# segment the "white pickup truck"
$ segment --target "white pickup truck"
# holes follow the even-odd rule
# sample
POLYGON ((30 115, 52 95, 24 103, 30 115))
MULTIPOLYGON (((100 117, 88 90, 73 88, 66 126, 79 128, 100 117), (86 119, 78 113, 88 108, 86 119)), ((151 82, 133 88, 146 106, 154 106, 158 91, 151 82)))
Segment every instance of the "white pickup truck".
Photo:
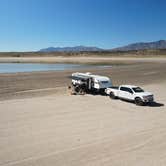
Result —
POLYGON ((131 101, 134 101, 136 105, 145 105, 143 104, 153 102, 154 98, 153 99, 153 94, 149 92, 145 92, 144 90, 139 87, 132 85, 122 85, 118 87, 114 87, 106 88, 105 90, 106 94, 110 96, 110 98, 114 99, 117 98, 123 99, 131 101))

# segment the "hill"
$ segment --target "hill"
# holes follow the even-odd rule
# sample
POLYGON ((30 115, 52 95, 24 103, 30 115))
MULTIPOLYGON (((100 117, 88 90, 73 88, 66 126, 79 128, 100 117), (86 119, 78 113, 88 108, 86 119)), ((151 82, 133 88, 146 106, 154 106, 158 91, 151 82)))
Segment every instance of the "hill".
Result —
POLYGON ((124 51, 139 50, 153 50, 162 49, 166 49, 166 40, 158 40, 160 41, 150 42, 142 42, 138 43, 130 44, 126 46, 115 48, 110 50, 117 51, 124 51))

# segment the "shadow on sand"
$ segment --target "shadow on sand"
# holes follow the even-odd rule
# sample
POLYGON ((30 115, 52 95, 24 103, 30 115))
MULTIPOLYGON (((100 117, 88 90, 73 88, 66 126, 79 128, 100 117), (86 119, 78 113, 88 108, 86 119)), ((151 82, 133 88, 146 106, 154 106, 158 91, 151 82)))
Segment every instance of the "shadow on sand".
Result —
POLYGON ((146 104, 146 106, 153 107, 160 107, 164 106, 164 104, 156 102, 153 102, 146 104))
MULTIPOLYGON (((153 107, 162 107, 165 105, 163 103, 155 102, 155 101, 150 103, 146 103, 142 106, 153 107)), ((104 96, 109 96, 107 94, 103 93, 94 93, 96 92, 92 93, 88 93, 88 91, 86 94, 94 95, 95 97, 95 95, 104 96)), ((135 102, 122 99, 113 99, 116 100, 120 100, 128 103, 135 104, 135 102)))
MULTIPOLYGON (((147 103, 146 103, 142 106, 153 107, 163 107, 165 105, 161 103, 160 103, 153 101, 155 102, 147 103)), ((126 101, 128 100, 119 99, 121 100, 125 102, 131 103, 134 104, 136 103, 132 101, 126 101)))

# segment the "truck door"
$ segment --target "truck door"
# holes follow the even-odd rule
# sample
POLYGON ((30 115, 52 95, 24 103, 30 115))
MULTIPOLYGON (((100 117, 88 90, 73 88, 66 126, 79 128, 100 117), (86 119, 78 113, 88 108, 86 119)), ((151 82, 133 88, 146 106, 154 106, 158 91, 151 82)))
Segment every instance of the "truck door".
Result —
POLYGON ((134 98, 133 92, 130 88, 126 88, 126 96, 128 100, 133 100, 134 98))
POLYGON ((133 93, 131 89, 126 87, 121 87, 119 93, 119 97, 130 100, 133 100, 133 93))
POLYGON ((126 96, 126 92, 125 87, 120 87, 118 96, 121 98, 125 98, 126 96))

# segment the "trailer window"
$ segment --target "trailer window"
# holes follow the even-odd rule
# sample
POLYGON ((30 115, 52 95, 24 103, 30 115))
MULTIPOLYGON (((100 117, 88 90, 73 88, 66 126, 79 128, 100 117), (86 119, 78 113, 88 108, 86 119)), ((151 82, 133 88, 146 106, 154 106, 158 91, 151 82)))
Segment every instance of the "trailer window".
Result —
POLYGON ((82 82, 86 82, 87 79, 86 79, 82 77, 72 76, 72 79, 75 80, 81 80, 82 82))
POLYGON ((101 81, 101 83, 105 84, 109 83, 109 81, 101 81))

